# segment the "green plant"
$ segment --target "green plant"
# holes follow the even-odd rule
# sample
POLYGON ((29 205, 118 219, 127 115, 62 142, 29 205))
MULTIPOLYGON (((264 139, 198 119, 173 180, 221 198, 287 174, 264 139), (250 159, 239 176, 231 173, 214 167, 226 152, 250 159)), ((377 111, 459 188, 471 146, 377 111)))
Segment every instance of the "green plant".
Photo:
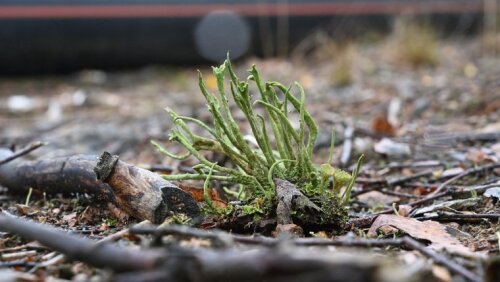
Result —
POLYGON ((411 65, 412 67, 429 66, 433 67, 438 65, 439 61, 439 54, 437 41, 435 32, 429 24, 418 23, 411 19, 400 19, 395 23, 394 40, 395 54, 398 60, 404 63, 411 65))
POLYGON ((29 206, 29 204, 30 202, 33 189, 33 188, 30 187, 28 191, 28 193, 25 200, 25 205, 28 206, 29 206))
MULTIPOLYGON (((183 160, 193 156, 199 163, 193 167, 195 173, 163 176, 168 180, 204 180, 205 199, 206 205, 211 206, 208 183, 213 180, 240 184, 240 190, 230 194, 245 195, 250 203, 243 207, 243 214, 265 214, 276 202, 277 189, 274 179, 284 179, 296 185, 301 192, 310 198, 319 197, 334 204, 324 213, 330 213, 336 209, 338 201, 349 202, 350 191, 359 170, 359 164, 352 176, 341 170, 333 168, 330 164, 324 164, 319 168, 312 163, 311 158, 318 131, 318 127, 310 114, 305 108, 305 91, 299 83, 294 83, 299 93, 299 98, 292 94, 291 88, 277 82, 263 82, 255 66, 249 71, 250 75, 247 80, 240 80, 235 73, 228 58, 220 67, 214 67, 213 72, 217 82, 219 96, 209 92, 199 71, 199 87, 207 102, 208 109, 213 118, 213 124, 209 125, 197 119, 179 115, 171 109, 166 109, 172 120, 174 126, 170 133, 170 140, 180 143, 187 151, 184 155, 174 155, 156 141, 151 142, 159 151, 172 158, 183 160), (229 84, 230 96, 244 116, 250 127, 257 146, 253 146, 247 142, 247 137, 243 134, 230 106, 225 83, 229 84), (225 155, 234 166, 222 166, 208 160, 201 151, 211 151, 225 155), (300 115, 298 129, 294 127, 288 116, 292 110, 300 115), (202 136, 194 133, 189 123, 202 128, 208 135, 202 136), (254 83, 261 99, 252 99, 250 83, 254 83), (332 176, 335 188, 333 192, 327 189, 332 176), (347 185, 345 192, 340 195, 340 187, 347 185), (229 82, 224 81, 227 73, 230 77, 229 82)), ((336 214, 332 214, 322 218, 328 218, 336 214)), ((321 208, 328 206, 321 204, 321 208)))
POLYGON ((178 214, 174 214, 171 216, 166 218, 162 224, 160 226, 175 224, 180 225, 189 225, 192 219, 188 216, 183 213, 176 213, 178 214))
POLYGON ((337 48, 338 50, 335 55, 333 64, 334 66, 331 76, 331 80, 332 84, 336 86, 343 87, 348 86, 352 84, 354 80, 353 73, 353 67, 354 47, 350 44, 346 44, 337 48))
POLYGON ((103 224, 108 225, 106 226, 113 228, 111 227, 116 227, 116 226, 118 222, 118 220, 113 218, 103 218, 102 221, 103 224))

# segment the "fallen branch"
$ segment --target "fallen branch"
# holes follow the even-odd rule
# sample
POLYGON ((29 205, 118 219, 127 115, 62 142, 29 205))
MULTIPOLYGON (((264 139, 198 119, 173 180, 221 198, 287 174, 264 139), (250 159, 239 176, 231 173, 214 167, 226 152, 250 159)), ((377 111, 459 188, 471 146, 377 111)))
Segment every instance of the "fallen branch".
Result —
POLYGON ((122 208, 130 214, 135 214, 137 218, 149 220, 154 223, 160 223, 170 214, 179 213, 183 213, 192 218, 196 218, 200 216, 200 209, 195 200, 188 194, 170 182, 165 180, 160 176, 154 173, 126 163, 118 159, 118 156, 113 156, 106 152, 100 156, 96 165, 93 169, 97 176, 98 180, 108 184, 112 189, 116 198, 117 205, 122 208))
MULTIPOLYGON (((435 262, 444 266, 454 273, 474 282, 482 281, 481 277, 446 257, 428 248, 411 237, 402 237, 404 238, 386 239, 341 239, 329 240, 317 238, 299 238, 285 241, 298 246, 332 246, 355 247, 363 247, 367 248, 376 247, 403 247, 418 251, 435 262)), ((247 244, 255 244, 272 247, 284 242, 284 240, 265 237, 255 237, 230 234, 218 231, 214 232, 205 231, 182 226, 168 226, 160 228, 146 227, 133 228, 129 231, 133 234, 139 234, 144 235, 148 234, 156 236, 172 235, 202 238, 209 239, 219 242, 235 242, 247 244)))
POLYGON ((109 268, 116 271, 127 271, 152 269, 158 265, 158 261, 162 254, 161 252, 135 252, 120 248, 110 244, 102 244, 96 245, 92 240, 70 235, 51 227, 22 219, 9 216, 0 212, 0 230, 6 232, 12 233, 31 240, 35 240, 48 247, 66 255, 69 259, 82 261, 91 265, 99 267, 109 268))
MULTIPOLYGON (((122 249, 114 245, 106 244, 97 245, 93 241, 68 234, 50 227, 17 218, 12 218, 0 212, 0 230, 7 231, 29 239, 38 240, 43 244, 64 254, 74 260, 78 260, 93 266, 105 268, 115 271, 112 278, 113 281, 173 281, 317 281, 330 281, 333 276, 336 281, 385 281, 390 277, 394 279, 403 281, 410 278, 408 273, 400 271, 396 274, 385 271, 373 271, 384 266, 379 259, 366 256, 354 256, 336 255, 324 250, 301 248, 291 246, 278 248, 258 248, 250 252, 236 248, 218 250, 198 249, 190 249, 177 246, 168 249, 154 250, 130 250, 122 249), (382 277, 383 273, 390 276, 382 277)), ((374 240, 370 240, 370 246, 385 246, 402 244, 399 238, 379 244, 374 240)), ((210 232, 199 230, 201 234, 210 232)), ((391 264, 391 269, 397 267, 391 264)), ((233 236, 225 232, 227 236, 233 236)))
MULTIPOLYGON (((97 180, 94 170, 97 164, 98 156, 86 155, 77 155, 73 156, 31 161, 17 159, 0 166, 0 185, 7 187, 11 193, 24 194, 31 188, 40 193, 55 194, 62 194, 67 196, 80 195, 89 195, 102 202, 110 202, 137 219, 146 220, 156 223, 161 223, 169 213, 184 213, 193 218, 198 217, 200 213, 199 207, 191 196, 164 179, 160 176, 151 172, 120 161, 115 156, 115 166, 108 167, 108 176, 106 180, 109 184, 97 180)), ((10 150, 0 149, 0 158, 10 158, 13 154, 10 150)), ((108 153, 102 155, 111 158, 108 153)))
MULTIPOLYGON (((67 196, 71 196, 75 194, 85 194, 92 195, 103 201, 114 201, 115 196, 110 186, 102 183, 96 180, 95 174, 92 170, 96 163, 97 156, 82 155, 45 159, 30 161, 22 159, 17 159, 0 166, 0 185, 7 187, 10 193, 25 195, 31 187, 35 192, 51 194, 62 194, 67 196)), ((0 149, 0 158, 6 158, 12 156, 14 153, 6 149, 0 149)))

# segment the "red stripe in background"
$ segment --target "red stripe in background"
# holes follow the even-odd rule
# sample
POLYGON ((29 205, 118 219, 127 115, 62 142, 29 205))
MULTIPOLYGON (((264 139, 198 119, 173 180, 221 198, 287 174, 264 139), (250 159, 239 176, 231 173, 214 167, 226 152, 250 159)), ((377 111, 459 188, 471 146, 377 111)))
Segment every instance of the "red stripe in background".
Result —
POLYGON ((476 12, 483 11, 482 1, 436 1, 424 4, 412 2, 398 3, 363 3, 351 4, 347 3, 327 4, 238 4, 231 5, 211 4, 203 4, 185 5, 181 4, 159 5, 82 5, 72 6, 68 5, 44 6, 0 6, 0 19, 24 19, 37 18, 41 19, 68 18, 133 18, 156 17, 199 17, 216 10, 229 10, 245 16, 275 16, 279 15, 302 16, 313 16, 369 14, 387 14, 407 12, 418 13, 455 13, 476 12))

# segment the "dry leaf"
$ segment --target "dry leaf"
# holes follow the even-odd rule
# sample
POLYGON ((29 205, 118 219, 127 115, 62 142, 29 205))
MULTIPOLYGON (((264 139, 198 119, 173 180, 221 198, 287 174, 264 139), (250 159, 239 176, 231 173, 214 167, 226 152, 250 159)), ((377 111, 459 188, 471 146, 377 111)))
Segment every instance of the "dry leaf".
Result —
POLYGON ((62 219, 66 224, 67 222, 68 226, 73 227, 76 225, 77 221, 77 213, 75 212, 68 214, 62 217, 62 219))
MULTIPOLYGON (((179 184, 178 187, 184 191, 188 193, 198 202, 203 202, 205 201, 204 196, 204 192, 202 188, 200 188, 183 184, 179 184)), ((227 205, 226 202, 221 199, 216 189, 211 188, 210 191, 210 197, 213 203, 216 207, 224 208, 228 206, 227 205)))
POLYGON ((433 265, 432 268, 432 272, 435 277, 439 279, 439 281, 446 282, 451 282, 452 280, 451 274, 450 273, 447 268, 441 266, 435 265, 433 265))
POLYGON ((467 159, 475 164, 481 164, 495 162, 495 160, 484 151, 485 150, 472 148, 467 151, 466 156, 467 159))
POLYGON ((408 217, 412 209, 413 208, 409 205, 399 205, 398 208, 398 213, 399 215, 404 217, 408 217))
POLYGON ((119 222, 125 222, 129 219, 129 215, 124 211, 116 206, 116 205, 112 203, 108 203, 107 206, 109 213, 115 218, 119 220, 119 222))
POLYGON ((462 244, 459 240, 452 236, 446 231, 446 227, 435 221, 427 220, 429 221, 419 221, 415 219, 397 216, 395 215, 379 215, 368 231, 368 236, 377 237, 377 231, 380 227, 388 225, 397 228, 402 231, 417 239, 426 240, 431 242, 430 247, 436 250, 440 250, 445 249, 450 252, 463 254, 466 253, 470 253, 470 250, 462 244))
POLYGON ((386 117, 385 115, 377 115, 372 121, 372 129, 374 133, 379 134, 385 136, 394 136, 395 132, 395 130, 393 126, 386 117))
POLYGON ((16 206, 17 212, 21 214, 22 215, 27 215, 31 213, 31 208, 29 206, 20 204, 16 204, 16 206))
POLYGON ((473 251, 490 251, 492 248, 491 244, 486 240, 484 239, 480 239, 480 240, 473 242, 469 244, 469 249, 473 251))

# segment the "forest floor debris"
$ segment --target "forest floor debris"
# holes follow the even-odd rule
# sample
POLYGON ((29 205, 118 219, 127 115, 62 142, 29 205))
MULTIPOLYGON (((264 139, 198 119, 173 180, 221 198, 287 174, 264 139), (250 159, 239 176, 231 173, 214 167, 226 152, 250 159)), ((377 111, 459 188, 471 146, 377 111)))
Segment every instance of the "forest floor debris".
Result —
MULTIPOLYGON (((252 218, 239 227, 210 216, 196 229, 174 225, 190 222, 188 218, 177 217, 162 225, 137 224, 141 219, 125 217, 118 211, 83 195, 68 197, 32 194, 15 195, 0 187, 0 223, 0 270, 2 277, 32 281, 49 279, 134 281, 175 278, 179 280, 238 278, 253 280, 262 278, 291 279, 333 277, 339 281, 365 281, 370 278, 385 281, 448 281, 461 277, 469 281, 499 281, 500 208, 496 190, 500 188, 500 96, 500 59, 481 49, 480 37, 437 42, 440 56, 438 65, 415 68, 389 62, 385 42, 350 47, 349 60, 336 65, 331 53, 319 48, 304 61, 276 59, 249 59, 236 65, 234 70, 242 76, 253 62, 258 66, 263 78, 287 83, 300 81, 308 94, 307 108, 318 122, 320 131, 313 155, 315 164, 327 162, 332 127, 336 131, 334 164, 352 171, 359 156, 364 153, 366 162, 352 191, 348 222, 344 229, 300 230, 285 216, 283 222, 263 221, 257 226, 248 225, 252 218), (102 245, 99 240, 107 241, 111 249, 136 256, 151 254, 152 261, 160 257, 162 268, 144 267, 145 261, 124 267, 117 264, 120 258, 109 253, 106 260, 75 258, 85 264, 72 262, 64 241, 74 239, 91 249, 102 245), (55 227, 62 238, 59 247, 39 238, 9 229, 6 224, 27 223, 20 217, 55 227), (332 73, 340 68, 352 72, 347 83, 332 81, 332 73), (43 246, 29 240, 37 239, 43 246), (451 247, 455 252, 441 250, 451 247)), ((26 160, 49 159, 82 153, 96 155, 108 151, 126 161, 164 174, 193 173, 194 160, 180 161, 162 157, 149 143, 151 139, 163 141, 175 153, 182 152, 182 147, 167 141, 172 124, 166 119, 162 107, 168 106, 180 114, 209 122, 210 117, 195 82, 196 74, 192 68, 150 68, 139 71, 106 74, 106 79, 90 82, 84 79, 84 73, 65 76, 9 80, 5 78, 0 82, 0 146, 14 149, 38 140, 49 143, 25 156, 26 160), (31 101, 32 106, 23 108, 21 112, 3 107, 20 95, 31 101)), ((209 196, 224 208, 236 200, 225 193, 227 184, 212 181, 209 196)), ((194 181, 178 184, 200 202, 206 200, 199 190, 204 184, 194 181)), ((210 92, 217 89, 216 79, 207 68, 202 68, 210 92)), ((219 164, 226 161, 216 154, 206 154, 206 158, 219 164)), ((33 149, 29 146, 15 151, 22 155, 33 149)), ((241 125, 241 131, 249 134, 252 129, 241 125)), ((245 116, 236 114, 235 120, 241 122, 245 116)), ((0 157, 0 163, 11 163, 0 157)))

